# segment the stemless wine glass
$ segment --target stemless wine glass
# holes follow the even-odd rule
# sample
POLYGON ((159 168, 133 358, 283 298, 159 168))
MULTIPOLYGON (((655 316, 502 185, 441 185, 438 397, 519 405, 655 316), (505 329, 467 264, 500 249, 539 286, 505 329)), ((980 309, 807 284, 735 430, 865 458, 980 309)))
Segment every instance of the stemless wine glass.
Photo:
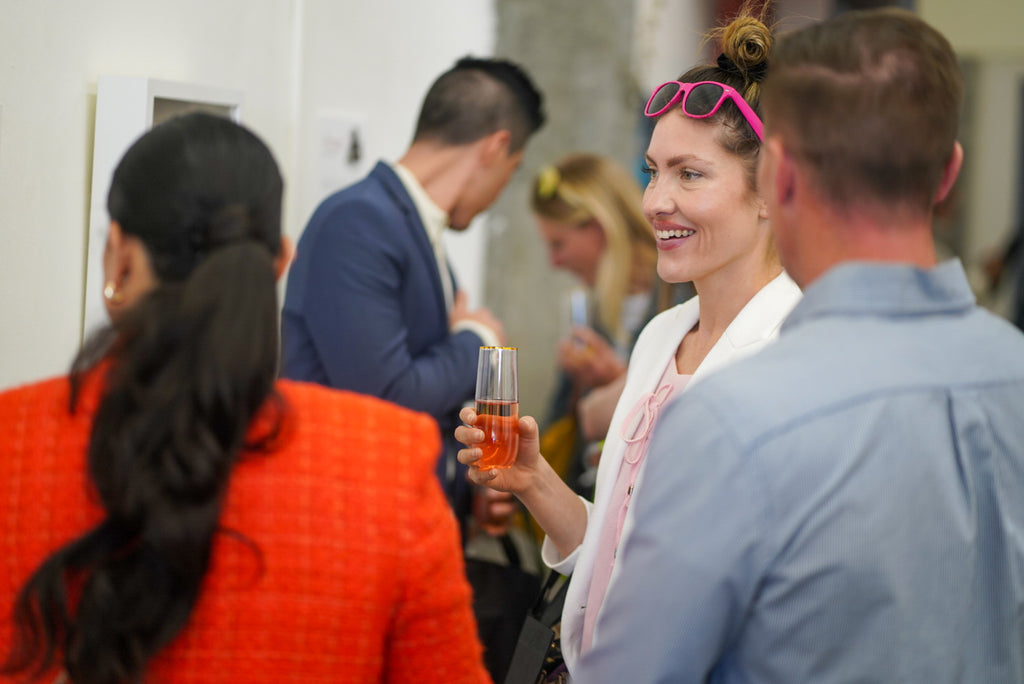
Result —
POLYGON ((475 465, 484 470, 508 468, 515 463, 519 442, 518 421, 519 415, 517 361, 517 349, 513 347, 481 347, 479 353, 475 402, 478 417, 475 425, 485 433, 485 440, 479 445, 483 453, 475 465))

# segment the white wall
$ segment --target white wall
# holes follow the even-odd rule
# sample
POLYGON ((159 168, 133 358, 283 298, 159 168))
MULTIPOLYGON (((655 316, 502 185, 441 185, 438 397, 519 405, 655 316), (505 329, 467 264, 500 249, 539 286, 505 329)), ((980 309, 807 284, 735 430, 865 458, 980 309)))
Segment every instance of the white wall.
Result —
POLYGON ((78 346, 82 313, 93 119, 97 76, 101 74, 143 75, 245 90, 244 118, 268 139, 285 165, 293 156, 287 145, 289 118, 286 98, 290 48, 290 3, 286 0, 261 0, 258 13, 245 1, 180 0, 176 2, 96 0, 74 4, 59 0, 4 0, 0 28, 0 224, 0 292, 0 387, 64 370, 78 346))
POLYGON ((1021 171, 1018 167, 1022 119, 1020 108, 1021 89, 1024 84, 1024 49, 1016 57, 1006 54, 984 57, 977 65, 975 97, 985 105, 975 107, 969 139, 965 143, 965 163, 970 165, 964 179, 966 196, 969 200, 967 207, 967 223, 971 228, 964 248, 969 259, 980 261, 992 250, 1002 245, 1015 225, 1021 171))
POLYGON ((484 0, 375 0, 92 0, 86 4, 57 0, 0 0, 0 305, 0 387, 63 372, 78 347, 84 295, 85 252, 96 83, 101 74, 138 75, 243 91, 243 121, 258 132, 273 149, 287 177, 286 232, 296 237, 320 194, 314 188, 319 157, 313 128, 319 112, 331 109, 366 113, 367 154, 394 158, 408 142, 419 101, 430 80, 461 53, 488 54, 493 43, 492 5, 484 0))
POLYGON ((1024 23, 1024 3, 1019 0, 941 0, 916 0, 917 11, 921 17, 933 25, 947 37, 959 54, 967 56, 988 55, 1020 55, 1024 50, 1024 42, 1021 37, 1021 28, 1024 23))

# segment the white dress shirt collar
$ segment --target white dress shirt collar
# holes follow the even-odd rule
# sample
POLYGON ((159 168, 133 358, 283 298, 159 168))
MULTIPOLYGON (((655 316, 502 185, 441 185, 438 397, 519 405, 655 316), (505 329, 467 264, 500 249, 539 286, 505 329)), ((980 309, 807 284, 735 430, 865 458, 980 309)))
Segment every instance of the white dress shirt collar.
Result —
POLYGON ((421 218, 431 244, 436 246, 441 244, 442 234, 448 224, 449 218, 448 214, 433 201, 413 173, 399 163, 394 163, 392 167, 410 196, 421 218))

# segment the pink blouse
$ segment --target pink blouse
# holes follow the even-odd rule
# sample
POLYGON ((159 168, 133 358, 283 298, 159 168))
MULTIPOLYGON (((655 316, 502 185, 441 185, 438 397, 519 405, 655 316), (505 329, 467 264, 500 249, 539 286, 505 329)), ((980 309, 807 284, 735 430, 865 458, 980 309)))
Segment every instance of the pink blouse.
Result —
POLYGON ((594 625, 611 577, 627 513, 638 476, 649 446, 651 432, 661 408, 686 388, 693 375, 678 374, 674 356, 667 365, 655 391, 642 394, 622 424, 621 437, 627 445, 609 502, 608 512, 602 523, 595 560, 594 569, 588 593, 582 636, 582 652, 589 650, 592 641, 594 625))

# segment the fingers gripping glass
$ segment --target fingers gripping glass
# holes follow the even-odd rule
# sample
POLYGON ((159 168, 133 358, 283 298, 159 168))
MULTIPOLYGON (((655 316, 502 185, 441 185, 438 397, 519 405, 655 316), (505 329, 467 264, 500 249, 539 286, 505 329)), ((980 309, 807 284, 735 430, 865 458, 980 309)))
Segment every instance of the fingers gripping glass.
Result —
POLYGON ((707 118, 716 113, 725 100, 732 100, 755 133, 759 141, 763 142, 763 125, 759 117, 736 90, 722 83, 711 81, 688 83, 669 81, 655 88, 645 108, 645 115, 652 118, 659 116, 680 102, 682 111, 691 118, 707 118))

